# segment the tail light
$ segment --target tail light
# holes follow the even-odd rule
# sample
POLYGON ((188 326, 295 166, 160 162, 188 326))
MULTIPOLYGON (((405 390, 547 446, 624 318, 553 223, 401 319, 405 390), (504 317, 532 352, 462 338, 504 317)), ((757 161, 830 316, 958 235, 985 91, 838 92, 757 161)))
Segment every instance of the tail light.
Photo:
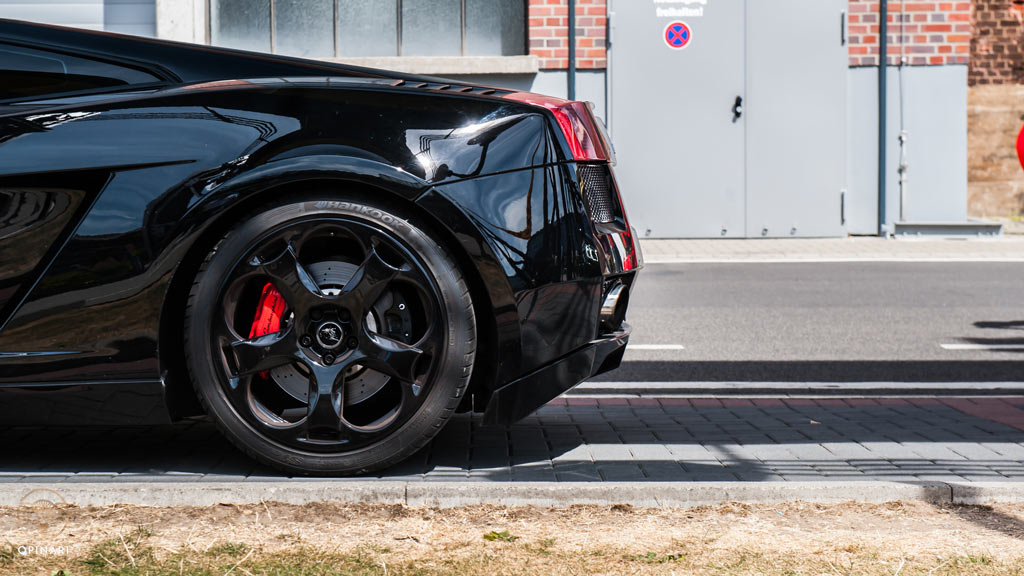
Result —
POLYGON ((574 160, 579 161, 591 161, 610 162, 614 160, 612 146, 600 121, 594 117, 588 103, 573 101, 525 92, 513 92, 503 97, 548 109, 553 113, 560 128, 567 140, 574 160))
POLYGON ((623 261, 623 269, 627 271, 638 269, 640 266, 638 255, 639 254, 633 229, 627 225, 626 230, 621 234, 621 238, 626 255, 623 261))
POLYGON ((567 142, 573 158, 577 163, 577 178, 590 218, 597 226, 601 243, 605 245, 605 254, 615 254, 614 258, 620 270, 627 271, 638 269, 642 262, 633 232, 628 222, 623 204, 609 165, 615 163, 614 149, 601 121, 594 116, 589 104, 525 92, 513 92, 502 97, 551 110, 567 142))
POLYGON ((640 264, 633 231, 628 221, 623 204, 609 164, 585 164, 581 163, 576 165, 577 177, 581 195, 590 218, 595 224, 607 253, 617 254, 616 260, 620 263, 622 270, 627 271, 637 269, 640 264))

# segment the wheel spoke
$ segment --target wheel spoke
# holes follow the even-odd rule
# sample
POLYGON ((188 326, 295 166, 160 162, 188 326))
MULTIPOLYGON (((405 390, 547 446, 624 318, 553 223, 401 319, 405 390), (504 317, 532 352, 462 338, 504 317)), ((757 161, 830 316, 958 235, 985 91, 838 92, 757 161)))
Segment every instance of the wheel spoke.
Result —
POLYGON ((318 286, 306 269, 299 261, 293 248, 290 243, 281 254, 272 260, 266 261, 257 259, 252 262, 263 274, 270 278, 276 288, 280 292, 291 309, 303 314, 323 296, 318 286))
POLYGON ((360 347, 361 354, 364 358, 358 362, 368 368, 398 379, 404 383, 410 383, 414 381, 415 377, 414 369, 417 361, 424 353, 421 349, 375 333, 366 332, 360 347))
POLYGON ((343 386, 344 374, 347 364, 341 364, 333 366, 322 366, 318 364, 310 363, 311 370, 306 427, 306 431, 310 440, 314 440, 317 435, 327 434, 337 436, 342 430, 343 393, 335 393, 343 386))
POLYGON ((365 316, 371 306, 380 298, 387 286, 397 275, 405 269, 392 266, 382 259, 375 249, 371 248, 370 253, 354 274, 343 290, 340 296, 350 310, 360 313, 359 317, 365 316))
POLYGON ((294 362, 297 358, 298 348, 293 330, 289 328, 287 331, 273 333, 250 339, 239 340, 231 343, 231 347, 235 355, 237 370, 236 376, 250 375, 294 362))

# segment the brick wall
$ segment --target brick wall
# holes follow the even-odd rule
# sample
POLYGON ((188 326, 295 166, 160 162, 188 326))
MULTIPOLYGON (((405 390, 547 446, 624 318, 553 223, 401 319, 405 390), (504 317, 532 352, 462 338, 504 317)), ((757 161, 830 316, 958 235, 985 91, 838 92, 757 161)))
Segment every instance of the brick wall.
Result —
MULTIPOLYGON (((888 55, 890 64, 899 64, 902 43, 903 54, 908 65, 968 64, 971 48, 971 2, 934 2, 909 0, 905 2, 889 1, 888 55), (903 29, 900 34, 901 20, 903 29)), ((850 66, 877 66, 879 61, 879 2, 870 0, 850 0, 848 22, 850 66)))
POLYGON ((975 28, 971 46, 971 63, 969 71, 969 84, 974 85, 985 84, 1024 83, 1024 53, 1021 40, 1024 29, 1022 25, 1022 11, 1024 11, 1024 0, 974 0, 973 5, 972 23, 975 28))
MULTIPOLYGON (((563 69, 567 67, 568 57, 568 41, 567 37, 568 5, 567 0, 529 0, 528 9, 528 27, 530 53, 539 57, 541 69, 563 69)), ((605 39, 606 35, 606 0, 576 0, 576 66, 581 69, 602 69, 606 67, 605 39)))

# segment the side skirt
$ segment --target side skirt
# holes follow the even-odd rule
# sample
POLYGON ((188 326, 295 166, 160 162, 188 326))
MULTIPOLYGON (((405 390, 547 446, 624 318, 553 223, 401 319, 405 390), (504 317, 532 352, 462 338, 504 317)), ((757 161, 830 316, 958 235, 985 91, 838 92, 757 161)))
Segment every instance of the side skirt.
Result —
POLYGON ((137 381, 114 381, 110 382, 17 384, 0 386, 0 426, 78 426, 101 425, 143 425, 166 424, 171 422, 165 403, 164 386, 160 380, 141 380, 137 381))

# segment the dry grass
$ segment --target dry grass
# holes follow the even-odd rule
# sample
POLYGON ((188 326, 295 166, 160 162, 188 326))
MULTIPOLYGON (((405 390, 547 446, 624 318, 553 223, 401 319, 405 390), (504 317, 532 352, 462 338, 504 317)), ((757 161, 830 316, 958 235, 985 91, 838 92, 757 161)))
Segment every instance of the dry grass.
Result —
POLYGON ((727 505, 693 509, 646 509, 582 506, 565 509, 474 507, 446 510, 405 508, 400 506, 320 504, 297 506, 270 503, 245 506, 223 505, 201 508, 106 507, 102 508, 0 509, 0 575, 65 574, 75 575, 268 574, 291 575, 354 574, 646 574, 967 575, 1024 574, 1024 505, 985 507, 935 507, 920 503, 879 505, 845 504, 727 505), (66 546, 55 554, 20 554, 18 546, 66 546))

